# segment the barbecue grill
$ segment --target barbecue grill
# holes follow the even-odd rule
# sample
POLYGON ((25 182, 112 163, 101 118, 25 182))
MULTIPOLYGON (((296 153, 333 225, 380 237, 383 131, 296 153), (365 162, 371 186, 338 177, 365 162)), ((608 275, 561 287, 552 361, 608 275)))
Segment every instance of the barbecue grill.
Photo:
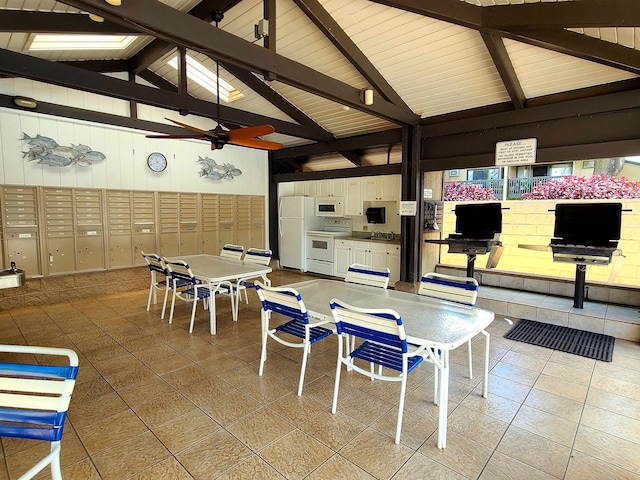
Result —
POLYGON ((502 212, 500 203, 485 203, 481 204, 458 204, 455 208, 456 220, 455 233, 449 235, 448 239, 428 239, 424 242, 444 245, 448 245, 448 253, 467 254, 467 277, 473 277, 476 255, 490 253, 486 268, 495 268, 503 251, 502 243, 498 240, 502 229, 502 212))
POLYGON ((622 252, 616 247, 620 238, 622 203, 564 203, 556 205, 555 210, 554 236, 548 246, 526 245, 518 245, 522 248, 543 251, 551 251, 555 262, 571 263, 576 265, 574 293, 574 307, 583 309, 586 273, 586 267, 592 265, 610 265, 613 256, 621 256, 622 252))

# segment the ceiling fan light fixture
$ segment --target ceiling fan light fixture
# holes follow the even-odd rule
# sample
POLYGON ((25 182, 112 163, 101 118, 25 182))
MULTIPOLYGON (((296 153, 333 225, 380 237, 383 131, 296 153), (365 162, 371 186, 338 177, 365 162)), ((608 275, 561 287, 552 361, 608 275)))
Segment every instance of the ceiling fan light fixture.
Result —
POLYGON ((38 104, 36 100, 32 98, 28 97, 20 96, 15 96, 17 97, 13 97, 13 103, 17 106, 24 108, 34 109, 37 108, 38 104))
POLYGON ((91 13, 88 14, 88 15, 91 20, 95 22, 100 23, 104 22, 104 18, 101 16, 91 13))

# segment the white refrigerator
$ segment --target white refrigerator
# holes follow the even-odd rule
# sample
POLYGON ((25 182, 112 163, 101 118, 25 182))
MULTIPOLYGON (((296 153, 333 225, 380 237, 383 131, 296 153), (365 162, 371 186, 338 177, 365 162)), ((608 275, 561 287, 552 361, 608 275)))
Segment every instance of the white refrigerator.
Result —
POLYGON ((306 231, 311 230, 318 230, 322 228, 323 217, 315 217, 315 198, 302 196, 280 197, 278 214, 279 248, 280 267, 287 267, 306 271, 306 231))

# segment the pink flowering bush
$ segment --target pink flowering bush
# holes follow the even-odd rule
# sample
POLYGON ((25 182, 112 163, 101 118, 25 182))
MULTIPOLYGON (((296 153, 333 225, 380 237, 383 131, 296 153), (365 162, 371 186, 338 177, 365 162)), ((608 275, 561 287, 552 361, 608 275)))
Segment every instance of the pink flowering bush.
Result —
POLYGON ((497 200, 493 190, 465 182, 454 182, 452 183, 446 183, 444 190, 444 201, 488 200, 497 200))
POLYGON ((630 181, 623 177, 612 177, 602 174, 596 174, 588 178, 577 176, 568 176, 536 186, 531 193, 523 194, 523 198, 528 200, 567 199, 617 199, 640 198, 640 182, 630 181))

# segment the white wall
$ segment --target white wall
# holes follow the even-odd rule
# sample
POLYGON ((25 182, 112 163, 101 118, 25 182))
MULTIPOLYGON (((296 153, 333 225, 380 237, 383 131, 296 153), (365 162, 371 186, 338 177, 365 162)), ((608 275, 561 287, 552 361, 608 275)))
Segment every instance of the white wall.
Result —
MULTIPOLYGON (((0 184, 141 190, 266 195, 268 191, 268 154, 264 151, 227 145, 223 150, 211 151, 209 142, 190 140, 145 139, 147 132, 39 114, 35 112, 0 108, 0 184), (33 138, 37 134, 51 138, 62 146, 83 144, 106 155, 106 159, 89 166, 52 167, 27 160, 22 153, 28 151, 27 142, 21 140, 23 132, 33 138), (230 163, 243 172, 231 180, 212 180, 200 176, 199 157, 209 157, 220 163, 230 163), (168 158, 168 167, 163 173, 153 173, 147 166, 147 156, 153 152, 161 152, 168 158)), ((107 97, 20 79, 1 79, 0 93, 28 96, 39 100, 120 115, 127 115, 128 102, 107 97)), ((165 116, 202 127, 204 119, 191 116, 179 117, 178 113, 141 105, 140 117, 156 121, 165 116)), ((207 128, 215 127, 215 122, 211 120, 207 128)))

